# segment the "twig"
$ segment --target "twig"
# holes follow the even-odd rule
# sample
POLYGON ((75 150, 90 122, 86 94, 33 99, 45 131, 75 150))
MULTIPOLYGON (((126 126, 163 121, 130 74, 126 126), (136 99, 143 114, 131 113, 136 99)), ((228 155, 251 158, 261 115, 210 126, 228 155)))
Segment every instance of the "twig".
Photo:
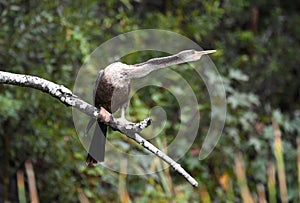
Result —
POLYGON ((151 119, 147 118, 142 121, 138 123, 124 123, 121 119, 115 118, 107 111, 103 108, 98 109, 92 105, 84 101, 77 96, 72 93, 72 91, 62 85, 59 85, 50 81, 34 76, 20 74, 16 74, 2 71, 0 71, 0 83, 20 86, 34 88, 49 94, 54 97, 61 101, 65 105, 74 107, 87 115, 93 118, 101 120, 101 121, 129 137, 160 158, 170 165, 173 169, 177 171, 187 179, 193 186, 197 187, 198 185, 197 181, 192 177, 177 163, 172 159, 146 140, 139 133, 145 128, 151 124, 151 119))

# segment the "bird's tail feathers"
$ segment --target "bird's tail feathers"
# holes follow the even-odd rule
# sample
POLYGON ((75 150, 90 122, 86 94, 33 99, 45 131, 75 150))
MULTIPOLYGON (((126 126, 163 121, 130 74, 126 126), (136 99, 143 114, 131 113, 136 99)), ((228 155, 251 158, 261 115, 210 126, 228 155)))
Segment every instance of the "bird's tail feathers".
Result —
POLYGON ((105 148, 107 129, 107 125, 101 122, 97 122, 91 144, 90 145, 89 152, 87 157, 86 162, 87 165, 92 167, 96 165, 99 162, 103 162, 104 160, 105 152, 105 148))

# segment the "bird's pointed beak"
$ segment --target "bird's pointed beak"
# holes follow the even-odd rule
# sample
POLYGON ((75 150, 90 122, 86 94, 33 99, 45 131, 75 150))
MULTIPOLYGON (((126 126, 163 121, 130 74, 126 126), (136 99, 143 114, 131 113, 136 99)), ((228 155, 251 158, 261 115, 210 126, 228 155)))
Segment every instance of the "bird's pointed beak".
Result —
POLYGON ((217 51, 215 50, 208 50, 204 51, 198 51, 194 54, 200 56, 214 53, 217 51))

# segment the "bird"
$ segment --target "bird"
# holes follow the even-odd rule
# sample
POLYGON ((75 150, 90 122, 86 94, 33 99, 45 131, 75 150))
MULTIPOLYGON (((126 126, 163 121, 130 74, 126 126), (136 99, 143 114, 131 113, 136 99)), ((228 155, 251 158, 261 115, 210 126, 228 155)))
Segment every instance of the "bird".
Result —
MULTIPOLYGON (((94 104, 96 108, 104 107, 109 113, 114 113, 120 109, 121 121, 128 122, 125 117, 125 113, 128 106, 130 90, 130 83, 132 79, 145 77, 153 71, 173 65, 185 63, 199 60, 204 55, 215 53, 216 50, 197 51, 193 50, 185 50, 176 54, 164 57, 154 58, 142 63, 131 65, 125 64, 121 62, 115 62, 109 65, 104 69, 99 71, 95 84, 93 93, 94 99, 94 104)), ((91 142, 86 160, 86 164, 90 167, 94 167, 100 162, 104 162, 106 137, 107 131, 107 125, 100 121, 97 121, 92 140, 91 142)), ((96 121, 95 119, 91 119, 87 127, 87 133, 91 127, 96 121)))

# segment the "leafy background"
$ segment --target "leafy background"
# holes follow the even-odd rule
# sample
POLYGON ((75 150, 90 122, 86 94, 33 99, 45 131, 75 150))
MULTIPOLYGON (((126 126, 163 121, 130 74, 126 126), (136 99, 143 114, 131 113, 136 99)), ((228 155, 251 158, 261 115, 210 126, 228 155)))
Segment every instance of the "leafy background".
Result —
MULTIPOLYGON (((300 79, 300 46, 300 19, 299 15, 300 3, 291 1, 207 0, 203 1, 181 0, 152 1, 148 0, 96 1, 36 1, 2 0, 0 4, 0 70, 39 76, 72 88, 76 74, 87 55, 103 42, 119 34, 137 29, 154 28, 173 31, 188 37, 205 49, 218 49, 217 53, 211 56, 224 80, 227 94, 228 110, 226 125, 221 138, 216 148, 208 158, 200 162, 198 158, 199 148, 198 143, 205 134, 206 129, 200 129, 196 143, 179 162, 200 182, 199 188, 193 188, 180 176, 170 169, 146 176, 128 176, 110 171, 104 168, 87 169, 84 162, 86 153, 77 136, 72 121, 71 110, 49 96, 35 90, 5 85, 0 85, 0 158, 0 201, 23 202, 30 199, 29 179, 25 172, 25 186, 16 180, 19 171, 25 171, 25 162, 32 162, 36 182, 37 194, 41 202, 208 202, 261 202, 265 199, 270 202, 299 202, 299 154, 297 159, 297 140, 300 130, 300 79), (280 129, 280 135, 276 129, 280 129)), ((154 104, 164 106, 169 116, 176 119, 168 119, 166 129, 153 141, 155 145, 163 147, 170 141, 177 127, 176 110, 172 106, 174 99, 167 91, 146 90, 140 92, 131 103, 131 116, 138 121, 154 104), (151 91, 152 101, 148 103, 142 100, 151 91)), ((203 92, 198 98, 201 102, 199 108, 205 113, 201 122, 209 124, 210 104, 208 100, 205 85, 194 83, 193 90, 203 92)), ((148 55, 135 54, 126 58, 126 62, 138 62, 155 55, 155 52, 148 55)), ((163 164, 157 160, 152 166, 159 169, 163 164)), ((192 79, 192 74, 181 72, 192 79)))

